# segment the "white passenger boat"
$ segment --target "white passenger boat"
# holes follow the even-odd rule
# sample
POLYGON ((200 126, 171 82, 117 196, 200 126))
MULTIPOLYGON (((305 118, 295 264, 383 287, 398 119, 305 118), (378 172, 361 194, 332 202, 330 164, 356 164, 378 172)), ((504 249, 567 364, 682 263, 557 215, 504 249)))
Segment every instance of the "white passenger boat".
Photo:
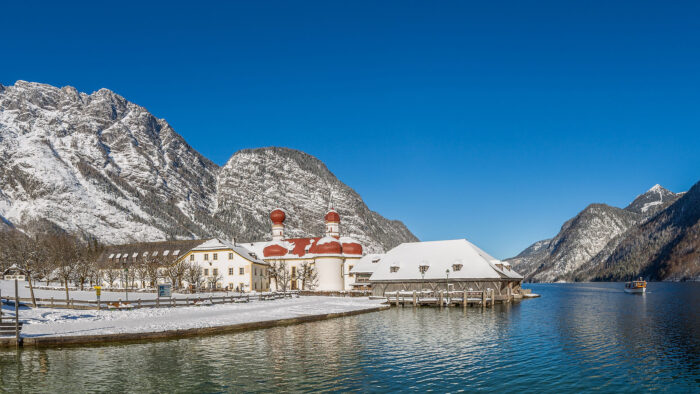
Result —
POLYGON ((641 278, 637 279, 639 280, 628 282, 626 282, 625 285, 624 291, 628 293, 645 293, 647 284, 648 283, 641 278))

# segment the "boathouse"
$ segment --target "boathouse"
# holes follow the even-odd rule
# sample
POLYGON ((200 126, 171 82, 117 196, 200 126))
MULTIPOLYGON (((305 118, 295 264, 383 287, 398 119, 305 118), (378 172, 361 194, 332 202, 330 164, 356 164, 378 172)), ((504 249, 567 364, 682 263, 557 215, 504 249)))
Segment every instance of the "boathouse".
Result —
POLYGON ((384 296, 386 292, 431 290, 432 291, 482 291, 492 289, 497 296, 514 294, 520 292, 523 276, 512 270, 509 264, 496 259, 465 239, 452 240, 404 243, 387 252, 378 262, 369 280, 372 286, 372 293, 376 296, 384 296))
POLYGON ((349 277, 352 280, 350 284, 352 290, 369 290, 371 287, 370 278, 371 276, 379 265, 379 263, 384 256, 384 254, 367 254, 358 260, 349 270, 349 277))

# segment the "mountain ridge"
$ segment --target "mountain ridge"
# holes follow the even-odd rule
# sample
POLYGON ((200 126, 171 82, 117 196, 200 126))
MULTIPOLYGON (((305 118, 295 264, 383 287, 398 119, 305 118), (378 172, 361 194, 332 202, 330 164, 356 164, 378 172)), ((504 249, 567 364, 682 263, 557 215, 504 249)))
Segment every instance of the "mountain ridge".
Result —
MULTIPOLYGON (((625 208, 612 207, 604 204, 591 204, 573 218, 564 223, 558 235, 550 240, 538 241, 513 258, 505 259, 525 276, 527 281, 542 282, 600 280, 626 280, 641 274, 649 279, 668 280, 700 280, 700 271, 689 266, 700 264, 698 260, 687 260, 680 265, 690 267, 681 275, 672 275, 650 269, 635 269, 626 254, 636 253, 635 257, 641 261, 647 261, 650 256, 643 256, 639 249, 644 249, 648 244, 641 241, 634 242, 629 240, 642 229, 648 228, 648 223, 656 221, 680 201, 696 198, 695 193, 687 197, 690 192, 674 193, 657 184, 637 197, 625 208), (591 207, 597 207, 596 211, 591 211, 591 207), (628 245, 636 245, 636 249, 628 245)), ((676 267, 668 272, 677 273, 681 271, 673 261, 680 258, 666 253, 664 263, 676 267)), ((679 237, 686 240, 686 248, 700 249, 697 242, 693 244, 695 238, 684 238, 684 230, 678 230, 679 237)), ((675 216, 681 217, 688 216, 687 212, 675 216)), ((649 267, 646 262, 637 267, 649 267)), ((652 237, 647 231, 645 236, 652 237)), ((697 184, 691 190, 696 190, 697 184)))
MULTIPOLYGON (((235 237, 242 240, 260 240, 269 237, 269 219, 259 210, 243 214, 245 201, 254 201, 259 190, 236 190, 237 199, 227 199, 220 187, 228 182, 243 184, 239 179, 249 179, 253 185, 275 169, 255 168, 234 174, 217 165, 191 147, 167 122, 110 90, 104 88, 90 94, 82 93, 71 87, 59 87, 18 80, 13 86, 0 86, 0 211, 0 216, 19 227, 32 227, 32 223, 54 224, 61 229, 88 234, 108 243, 209 237, 235 237), (226 212, 238 212, 237 216, 225 217, 226 212), (225 177, 237 176, 235 181, 225 177)), ((295 198, 285 198, 286 208, 308 219, 288 225, 290 233, 314 235, 323 224, 323 213, 317 200, 313 210, 304 210, 304 201, 319 194, 306 186, 319 178, 338 189, 334 198, 345 202, 338 208, 346 216, 344 233, 366 242, 368 251, 381 251, 403 242, 418 239, 400 222, 372 216, 359 195, 335 177, 320 160, 308 154, 286 148, 257 148, 235 151, 229 161, 245 156, 252 152, 273 152, 274 160, 284 163, 286 156, 296 156, 295 175, 305 182, 288 179, 280 183, 269 183, 268 200, 283 199, 281 186, 294 184, 295 198), (327 173, 312 170, 323 167, 327 173), (352 219, 359 214, 363 220, 352 219)), ((286 174, 278 172, 278 176, 285 178, 286 174)))

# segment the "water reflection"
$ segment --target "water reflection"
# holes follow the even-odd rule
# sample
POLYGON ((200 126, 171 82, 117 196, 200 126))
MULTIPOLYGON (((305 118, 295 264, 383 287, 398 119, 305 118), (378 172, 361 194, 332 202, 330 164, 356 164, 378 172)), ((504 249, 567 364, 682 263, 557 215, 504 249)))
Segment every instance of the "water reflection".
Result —
POLYGON ((646 296, 625 295, 616 284, 532 285, 543 298, 483 309, 394 308, 387 311, 320 322, 236 334, 151 343, 101 347, 10 351, 0 351, 0 382, 2 389, 10 391, 56 391, 56 387, 69 387, 71 392, 108 391, 131 392, 168 392, 315 391, 453 391, 482 389, 492 391, 560 391, 654 389, 697 392, 700 387, 699 358, 700 350, 700 322, 698 315, 700 288, 697 284, 653 284, 646 296))

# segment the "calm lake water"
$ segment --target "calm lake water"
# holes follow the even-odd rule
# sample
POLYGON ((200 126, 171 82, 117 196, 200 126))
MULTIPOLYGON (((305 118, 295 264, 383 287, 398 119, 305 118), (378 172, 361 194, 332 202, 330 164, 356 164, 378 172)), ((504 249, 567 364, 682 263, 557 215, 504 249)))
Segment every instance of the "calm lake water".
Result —
POLYGON ((226 335, 138 344, 39 350, 0 350, 0 386, 4 391, 51 392, 147 392, 334 391, 497 391, 554 392, 659 390, 700 393, 700 283, 650 283, 647 295, 630 295, 623 292, 621 283, 525 285, 543 297, 486 309, 470 309, 396 308, 386 311, 307 324, 226 335))

